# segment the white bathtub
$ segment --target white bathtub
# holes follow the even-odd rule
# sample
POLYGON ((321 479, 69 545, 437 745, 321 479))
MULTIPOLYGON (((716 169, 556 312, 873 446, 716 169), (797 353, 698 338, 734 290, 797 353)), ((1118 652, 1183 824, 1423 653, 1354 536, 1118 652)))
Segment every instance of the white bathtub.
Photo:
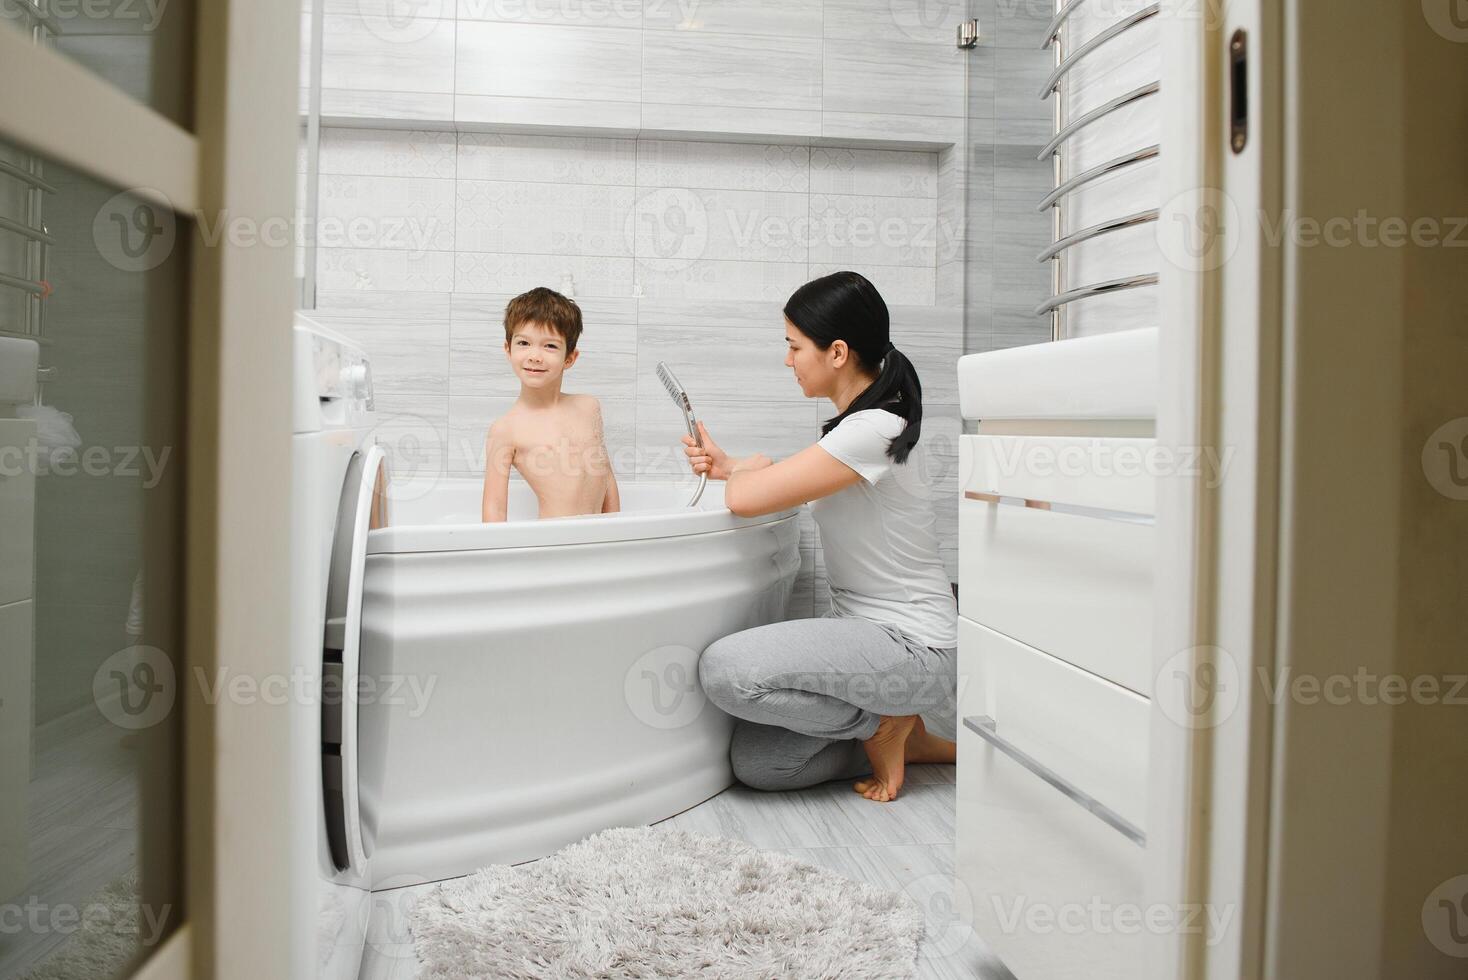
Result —
POLYGON ((398 672, 396 695, 381 687, 390 717, 386 773, 373 866, 376 888, 458 876, 488 864, 535 859, 608 826, 645 824, 673 815, 722 791, 733 782, 727 757, 732 720, 704 698, 697 681, 696 658, 708 644, 727 633, 783 619, 799 564, 796 511, 739 519, 722 507, 722 484, 710 484, 698 509, 686 508, 692 484, 623 484, 621 514, 533 521, 534 499, 522 484, 512 485, 509 523, 479 524, 480 483, 472 479, 444 479, 417 500, 392 500, 389 527, 371 532, 364 584, 363 649, 398 672))

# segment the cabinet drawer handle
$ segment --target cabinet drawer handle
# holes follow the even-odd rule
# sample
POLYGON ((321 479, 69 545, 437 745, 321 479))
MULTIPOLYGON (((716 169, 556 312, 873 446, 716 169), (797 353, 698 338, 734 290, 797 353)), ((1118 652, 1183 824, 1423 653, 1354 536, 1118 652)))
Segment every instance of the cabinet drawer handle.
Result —
POLYGON ((1146 844, 1145 833, 1129 821, 1022 751, 997 733, 997 725, 993 719, 987 716, 969 716, 964 719, 964 726, 1024 767, 1139 846, 1145 848, 1146 844))
MULTIPOLYGON (((1061 504, 1053 501, 1023 498, 1025 506, 1031 508, 1049 510, 1056 506, 1071 508, 1067 512, 1079 516, 1141 524, 1152 524, 1156 519, 1151 515, 1113 509, 1061 504)), ((963 495, 964 499, 994 504, 1001 504, 1001 495, 990 491, 964 490, 963 495)))

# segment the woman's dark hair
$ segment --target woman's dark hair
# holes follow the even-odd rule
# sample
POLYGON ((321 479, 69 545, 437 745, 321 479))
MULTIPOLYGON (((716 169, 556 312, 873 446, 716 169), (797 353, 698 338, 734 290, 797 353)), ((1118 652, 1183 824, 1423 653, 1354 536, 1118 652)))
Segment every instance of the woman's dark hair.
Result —
POLYGON ((904 463, 920 436, 922 412, 920 380, 911 362, 889 342, 890 322, 888 307, 873 284, 857 272, 841 271, 808 282, 793 293, 784 308, 784 315, 823 351, 838 339, 844 341, 863 366, 878 374, 875 381, 840 414, 822 424, 822 435, 827 434, 849 415, 866 409, 882 409, 903 418, 908 424, 890 443, 886 455, 897 463, 904 463))

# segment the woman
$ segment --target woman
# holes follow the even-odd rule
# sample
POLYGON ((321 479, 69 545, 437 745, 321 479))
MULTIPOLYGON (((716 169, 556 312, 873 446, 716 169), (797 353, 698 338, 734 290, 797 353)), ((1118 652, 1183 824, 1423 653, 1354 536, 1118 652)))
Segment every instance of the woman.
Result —
POLYGON ((873 284, 855 272, 837 272, 801 286, 784 306, 788 366, 806 397, 828 397, 840 412, 824 424, 820 441, 778 464, 759 454, 739 460, 727 455, 700 424, 702 447, 683 437, 693 471, 726 482, 725 504, 740 517, 765 514, 809 502, 820 533, 831 594, 831 610, 821 618, 783 622, 743 631, 718 640, 703 652, 698 670, 706 696, 737 720, 730 753, 734 772, 742 782, 759 789, 792 789, 869 774, 854 789, 872 801, 891 802, 902 789, 905 764, 955 762, 956 606, 938 548, 927 470, 920 464, 921 386, 911 363, 890 344, 888 308, 873 284))

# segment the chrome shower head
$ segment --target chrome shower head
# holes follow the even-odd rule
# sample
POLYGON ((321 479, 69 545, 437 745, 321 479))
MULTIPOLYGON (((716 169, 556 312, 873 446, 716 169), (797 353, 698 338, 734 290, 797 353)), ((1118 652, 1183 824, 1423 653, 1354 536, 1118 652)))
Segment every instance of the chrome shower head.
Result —
MULTIPOLYGON (((656 367, 656 374, 673 400, 683 413, 689 434, 696 445, 702 445, 696 419, 691 408, 691 402, 685 390, 666 363, 659 361, 656 367)), ((702 495, 707 484, 708 474, 700 474, 699 486, 688 506, 696 506, 702 495)))
MULTIPOLYGON (((660 380, 676 404, 686 413, 692 413, 691 403, 686 392, 666 363, 661 361, 657 364, 656 372, 660 380)), ((694 434, 696 439, 696 430, 694 434)))

